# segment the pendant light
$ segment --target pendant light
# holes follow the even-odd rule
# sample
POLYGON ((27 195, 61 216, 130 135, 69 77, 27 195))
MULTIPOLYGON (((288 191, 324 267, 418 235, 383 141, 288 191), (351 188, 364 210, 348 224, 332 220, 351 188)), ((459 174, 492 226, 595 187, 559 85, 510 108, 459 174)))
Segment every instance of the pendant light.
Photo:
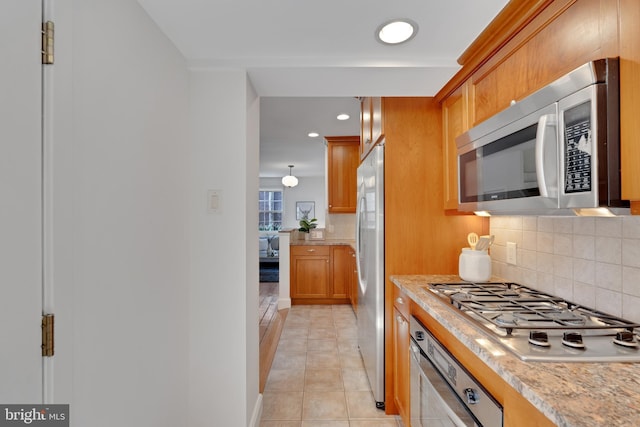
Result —
POLYGON ((294 176, 292 174, 291 169, 295 166, 291 165, 288 165, 288 166, 290 170, 288 175, 282 178, 282 184, 286 187, 290 187, 288 188, 294 187, 298 185, 298 179, 294 176))

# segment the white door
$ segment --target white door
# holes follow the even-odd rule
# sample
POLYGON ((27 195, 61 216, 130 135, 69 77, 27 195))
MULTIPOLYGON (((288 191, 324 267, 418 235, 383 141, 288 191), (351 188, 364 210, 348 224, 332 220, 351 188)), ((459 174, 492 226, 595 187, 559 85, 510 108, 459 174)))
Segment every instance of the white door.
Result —
POLYGON ((0 52, 2 60, 0 76, 0 403, 42 403, 42 361, 40 345, 41 337, 42 290, 41 219, 41 57, 40 53, 41 0, 1 0, 0 5, 0 52))

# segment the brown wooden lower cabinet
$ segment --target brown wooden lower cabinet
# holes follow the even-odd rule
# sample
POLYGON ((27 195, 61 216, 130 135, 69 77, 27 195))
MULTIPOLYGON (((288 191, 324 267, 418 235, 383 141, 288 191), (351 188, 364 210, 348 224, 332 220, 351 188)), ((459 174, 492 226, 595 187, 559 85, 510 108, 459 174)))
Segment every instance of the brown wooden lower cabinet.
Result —
POLYGON ((292 304, 349 304, 352 278, 352 257, 350 253, 350 247, 346 245, 292 245, 290 251, 291 255, 290 262, 290 292, 292 304))
POLYGON ((411 368, 410 339, 409 321, 411 301, 409 297, 398 287, 394 286, 393 293, 393 364, 394 368, 393 385, 394 404, 405 426, 410 426, 410 372, 411 368))
POLYGON ((394 339, 393 348, 395 372, 393 378, 393 385, 394 401, 397 409, 405 426, 410 426, 410 341, 409 320, 394 306, 394 312, 393 329, 394 339))

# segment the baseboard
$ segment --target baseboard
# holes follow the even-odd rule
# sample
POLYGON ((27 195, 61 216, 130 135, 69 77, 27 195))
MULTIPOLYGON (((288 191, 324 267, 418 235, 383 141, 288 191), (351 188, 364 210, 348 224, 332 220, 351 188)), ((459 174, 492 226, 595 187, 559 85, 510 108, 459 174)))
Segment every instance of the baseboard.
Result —
POLYGON ((251 418, 248 426, 251 427, 259 427, 260 425, 262 411, 263 405, 263 394, 259 393, 257 398, 251 418))
POLYGON ((287 297, 288 298, 282 298, 282 297, 278 299, 278 310, 286 309, 291 308, 291 299, 287 297))

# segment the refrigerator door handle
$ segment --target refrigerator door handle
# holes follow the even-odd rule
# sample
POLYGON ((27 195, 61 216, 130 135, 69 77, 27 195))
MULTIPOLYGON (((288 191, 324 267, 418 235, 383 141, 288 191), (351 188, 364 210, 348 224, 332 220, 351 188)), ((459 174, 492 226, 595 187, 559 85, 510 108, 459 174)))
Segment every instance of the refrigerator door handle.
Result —
POLYGON ((362 239, 361 231, 362 223, 362 217, 366 209, 366 200, 364 196, 364 184, 362 184, 359 190, 359 194, 361 194, 358 200, 357 212, 356 217, 356 263, 358 275, 358 285, 360 289, 363 294, 366 287, 364 276, 362 268, 362 253, 361 255, 362 239))

